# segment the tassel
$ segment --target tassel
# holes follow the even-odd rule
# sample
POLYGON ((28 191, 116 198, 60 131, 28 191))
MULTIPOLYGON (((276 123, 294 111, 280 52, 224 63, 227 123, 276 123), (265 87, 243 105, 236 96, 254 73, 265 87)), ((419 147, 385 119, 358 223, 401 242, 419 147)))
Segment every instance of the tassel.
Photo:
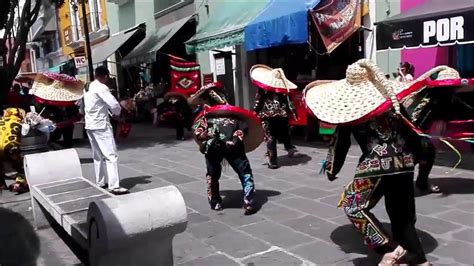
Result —
POLYGON ((445 144, 455 152, 459 159, 457 163, 455 165, 452 170, 456 169, 462 161, 462 155, 459 151, 459 150, 456 149, 451 143, 444 139, 440 139, 440 141, 441 141, 445 144))

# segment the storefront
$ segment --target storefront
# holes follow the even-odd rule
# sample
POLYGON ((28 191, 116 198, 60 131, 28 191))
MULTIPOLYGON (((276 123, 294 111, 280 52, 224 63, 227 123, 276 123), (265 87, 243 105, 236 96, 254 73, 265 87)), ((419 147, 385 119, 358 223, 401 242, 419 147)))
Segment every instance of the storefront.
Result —
POLYGON ((457 1, 426 1, 403 12, 397 15, 376 23, 377 29, 377 50, 381 51, 402 50, 401 61, 407 61, 415 66, 415 75, 418 76, 435 66, 444 64, 455 68, 459 70, 462 76, 474 76, 474 67, 472 63, 474 59, 474 6, 472 1, 468 0, 459 0, 457 1))
MULTIPOLYGON (((245 47, 250 52, 255 53, 255 63, 265 64, 275 68, 282 68, 289 79, 298 85, 298 90, 291 95, 298 111, 298 120, 293 119, 289 122, 296 126, 301 126, 308 129, 305 138, 309 140, 318 135, 317 130, 319 123, 307 111, 302 98, 302 92, 306 85, 315 80, 335 80, 344 78, 347 66, 364 56, 364 45, 363 34, 360 30, 362 16, 368 13, 363 8, 361 1, 351 0, 337 2, 324 0, 318 1, 295 1, 290 3, 286 1, 272 1, 266 9, 253 21, 245 29, 245 47)), ((255 95, 256 88, 251 88, 251 95, 255 95)))

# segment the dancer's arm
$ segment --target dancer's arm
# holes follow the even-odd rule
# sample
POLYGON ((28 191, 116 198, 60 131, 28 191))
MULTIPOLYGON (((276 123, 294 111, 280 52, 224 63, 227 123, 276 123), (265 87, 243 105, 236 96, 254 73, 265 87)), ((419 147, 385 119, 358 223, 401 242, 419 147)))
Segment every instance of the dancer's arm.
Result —
POLYGON ((328 179, 331 181, 337 179, 337 175, 343 167, 346 157, 351 145, 351 127, 339 126, 337 128, 330 145, 326 161, 325 169, 327 172, 328 179))

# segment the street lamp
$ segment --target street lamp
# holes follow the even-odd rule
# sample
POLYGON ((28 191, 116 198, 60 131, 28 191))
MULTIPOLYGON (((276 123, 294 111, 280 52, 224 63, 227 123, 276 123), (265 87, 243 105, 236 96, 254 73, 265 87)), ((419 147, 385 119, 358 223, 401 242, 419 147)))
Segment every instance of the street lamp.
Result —
POLYGON ((83 18, 84 32, 85 38, 85 42, 86 54, 88 62, 89 78, 90 82, 94 80, 93 64, 92 57, 91 47, 90 43, 89 32, 87 16, 86 11, 86 6, 87 0, 79 0, 81 7, 83 18))

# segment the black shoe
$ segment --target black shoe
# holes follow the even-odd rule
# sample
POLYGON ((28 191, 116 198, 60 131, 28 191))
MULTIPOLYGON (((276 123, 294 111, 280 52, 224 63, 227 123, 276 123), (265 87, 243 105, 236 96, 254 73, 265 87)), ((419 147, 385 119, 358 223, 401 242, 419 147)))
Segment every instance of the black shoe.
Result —
POLYGON ((279 167, 279 165, 275 164, 270 164, 269 162, 268 167, 270 169, 278 169, 279 167))
POLYGON ((244 214, 246 215, 250 215, 256 213, 257 210, 252 204, 248 203, 244 203, 243 210, 244 208, 244 214))

